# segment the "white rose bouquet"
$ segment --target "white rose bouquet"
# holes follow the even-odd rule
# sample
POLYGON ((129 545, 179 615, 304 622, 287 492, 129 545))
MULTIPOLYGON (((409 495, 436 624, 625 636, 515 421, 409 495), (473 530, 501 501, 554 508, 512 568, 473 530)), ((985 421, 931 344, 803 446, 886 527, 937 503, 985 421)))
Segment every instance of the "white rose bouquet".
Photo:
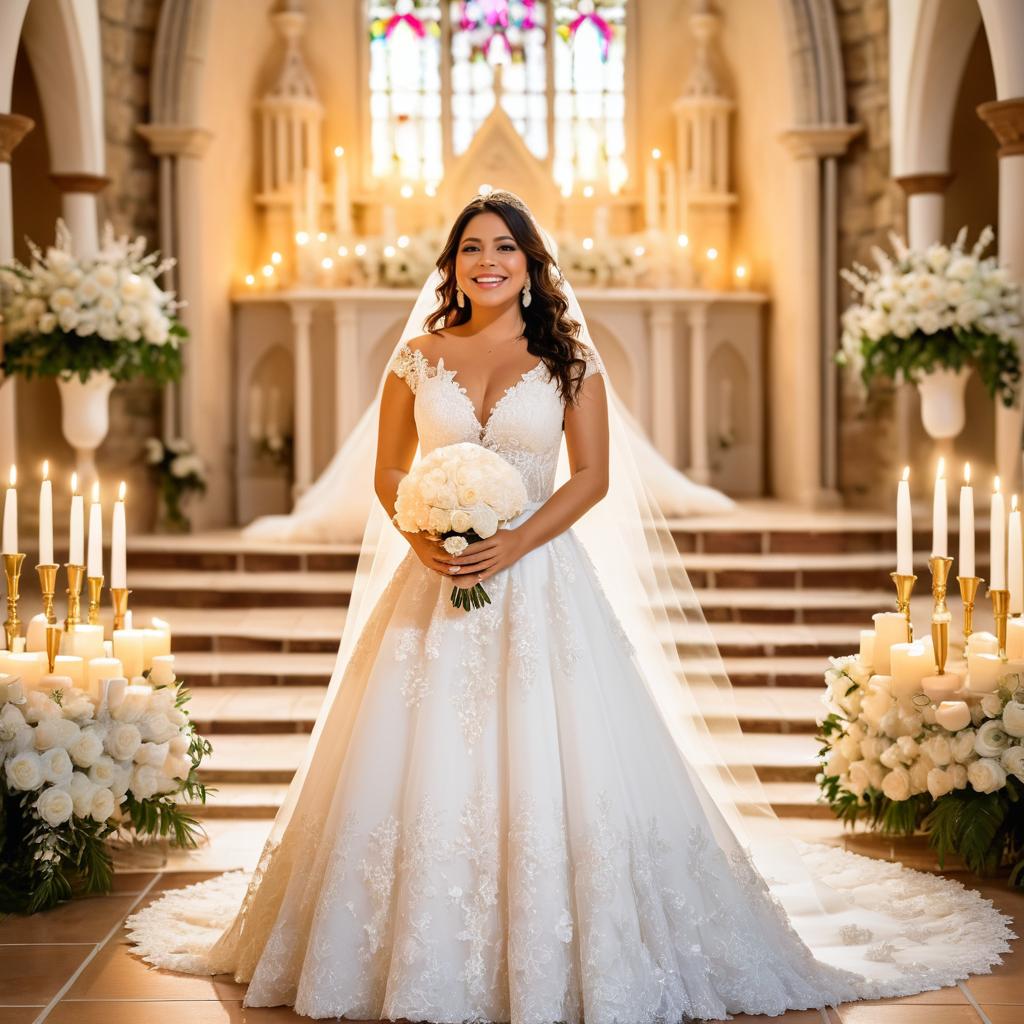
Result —
POLYGON ((1012 406, 1022 376, 1018 349, 1024 337, 1020 289, 995 257, 981 258, 994 236, 991 227, 985 227, 971 252, 965 252, 966 228, 962 229, 951 247, 936 244, 923 251, 910 249, 896 234, 890 235, 894 257, 874 247, 875 270, 859 264, 841 274, 858 295, 843 315, 842 349, 836 359, 856 371, 866 387, 877 377, 913 379, 939 368, 956 370, 969 365, 976 368, 989 394, 1012 406))
MULTIPOLYGON (((478 444, 464 442, 436 448, 420 460, 400 482, 396 497, 394 521, 400 530, 411 533, 424 531, 442 540, 443 547, 451 555, 458 556, 472 543, 492 536, 502 524, 522 512, 527 500, 526 490, 518 471, 502 457, 478 444)), ((491 601, 480 583, 470 588, 453 587, 451 603, 468 611, 491 601)))
POLYGON ((169 258, 159 262, 159 253, 145 254, 146 238, 115 237, 111 224, 106 225, 98 252, 82 258, 73 253, 70 233, 62 220, 57 220, 56 243, 44 252, 31 242, 32 261, 29 267, 14 259, 0 265, 0 308, 5 326, 5 345, 0 367, 4 375, 46 376, 77 375, 84 382, 92 371, 105 370, 118 382, 144 376, 160 384, 179 377, 183 368, 179 344, 189 335, 175 314, 182 304, 156 282, 175 261, 169 258))
POLYGON ((174 532, 187 532, 190 527, 189 521, 182 508, 182 502, 192 492, 205 493, 207 488, 206 467, 202 459, 195 453, 192 445, 184 439, 162 440, 151 436, 145 443, 145 460, 156 479, 159 488, 167 529, 174 532))
POLYGON ((201 829, 196 820, 184 812, 178 802, 181 795, 204 803, 208 792, 196 775, 201 761, 211 750, 210 744, 196 734, 185 709, 190 695, 176 684, 152 689, 141 677, 130 687, 121 686, 97 706, 88 694, 72 686, 65 690, 25 692, 15 677, 0 677, 0 913, 31 913, 49 908, 77 894, 110 891, 112 880, 112 861, 105 840, 122 828, 140 835, 170 836, 180 847, 196 846, 201 829))
POLYGON ((908 835, 923 830, 942 863, 951 854, 961 857, 971 870, 983 875, 1012 864, 1011 884, 1024 884, 1024 682, 1016 673, 1002 677, 997 691, 966 702, 949 702, 942 716, 945 726, 936 721, 936 709, 923 693, 914 698, 896 698, 888 676, 872 675, 871 668, 856 655, 832 659, 825 675, 827 713, 821 723, 818 782, 823 798, 837 817, 851 825, 860 820, 885 835, 908 835))

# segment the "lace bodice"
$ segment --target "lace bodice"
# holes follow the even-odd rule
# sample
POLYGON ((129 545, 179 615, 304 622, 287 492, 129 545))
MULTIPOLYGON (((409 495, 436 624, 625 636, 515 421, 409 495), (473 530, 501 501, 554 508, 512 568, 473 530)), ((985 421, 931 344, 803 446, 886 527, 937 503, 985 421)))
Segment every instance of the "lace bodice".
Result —
MULTIPOLYGON (((403 344, 393 358, 390 369, 404 379, 415 395, 414 412, 421 455, 445 445, 466 441, 478 443, 499 454, 520 471, 530 501, 543 502, 552 492, 562 437, 564 404, 557 385, 543 361, 521 375, 520 379, 506 390, 492 407, 485 422, 481 424, 466 389, 456 382, 457 371, 446 368, 442 358, 432 365, 423 353, 403 344)), ((599 370, 596 361, 588 359, 585 377, 599 370)))

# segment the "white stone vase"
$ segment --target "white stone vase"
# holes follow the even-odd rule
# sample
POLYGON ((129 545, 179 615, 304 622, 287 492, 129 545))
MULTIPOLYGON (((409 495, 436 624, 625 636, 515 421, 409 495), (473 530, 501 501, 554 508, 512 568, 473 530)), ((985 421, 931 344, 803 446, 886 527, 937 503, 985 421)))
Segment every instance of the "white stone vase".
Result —
POLYGON ((972 367, 966 366, 959 369, 941 368, 920 376, 916 381, 921 400, 921 415, 924 428, 932 439, 948 439, 957 437, 965 425, 965 406, 964 395, 967 382, 972 372, 972 367))
POLYGON ((82 382, 77 374, 68 378, 58 377, 57 382, 62 402, 62 430, 65 438, 76 451, 78 474, 81 488, 86 486, 95 478, 95 452, 106 436, 109 429, 109 396, 116 382, 106 370, 95 370, 82 382))

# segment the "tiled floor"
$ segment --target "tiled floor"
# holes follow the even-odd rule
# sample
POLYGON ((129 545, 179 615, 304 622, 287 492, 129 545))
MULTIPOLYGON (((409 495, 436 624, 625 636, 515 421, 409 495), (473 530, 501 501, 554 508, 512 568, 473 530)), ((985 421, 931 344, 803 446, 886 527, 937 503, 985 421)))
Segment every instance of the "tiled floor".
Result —
MULTIPOLYGON (((116 876, 115 891, 107 896, 81 900, 35 917, 0 919, 0 1024, 170 1024, 225 1024, 239 1022, 262 1024, 306 1020, 287 1008, 248 1009, 241 1006, 245 988, 226 977, 202 978, 151 969, 128 951, 122 924, 127 915, 165 889, 183 886, 210 876, 211 872, 166 871, 162 872, 125 872, 116 876)), ((736 1024, 777 1021, 787 1024, 1022 1024, 1024 1020, 1024 950, 1018 949, 992 975, 975 977, 960 986, 893 1001, 849 1004, 823 1011, 792 1012, 781 1018, 736 1016, 736 1024)), ((1024 894, 1011 893, 998 883, 979 884, 979 889, 1018 921, 1024 922, 1024 894)))

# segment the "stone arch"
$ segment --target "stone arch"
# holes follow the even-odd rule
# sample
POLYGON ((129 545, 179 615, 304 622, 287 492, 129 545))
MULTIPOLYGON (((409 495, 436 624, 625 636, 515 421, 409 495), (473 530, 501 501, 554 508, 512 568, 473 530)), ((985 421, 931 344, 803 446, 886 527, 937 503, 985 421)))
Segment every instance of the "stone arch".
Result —
POLYGON ((789 65, 795 124, 843 124, 846 120, 843 64, 833 5, 810 0, 780 0, 781 13, 789 44, 789 65))

